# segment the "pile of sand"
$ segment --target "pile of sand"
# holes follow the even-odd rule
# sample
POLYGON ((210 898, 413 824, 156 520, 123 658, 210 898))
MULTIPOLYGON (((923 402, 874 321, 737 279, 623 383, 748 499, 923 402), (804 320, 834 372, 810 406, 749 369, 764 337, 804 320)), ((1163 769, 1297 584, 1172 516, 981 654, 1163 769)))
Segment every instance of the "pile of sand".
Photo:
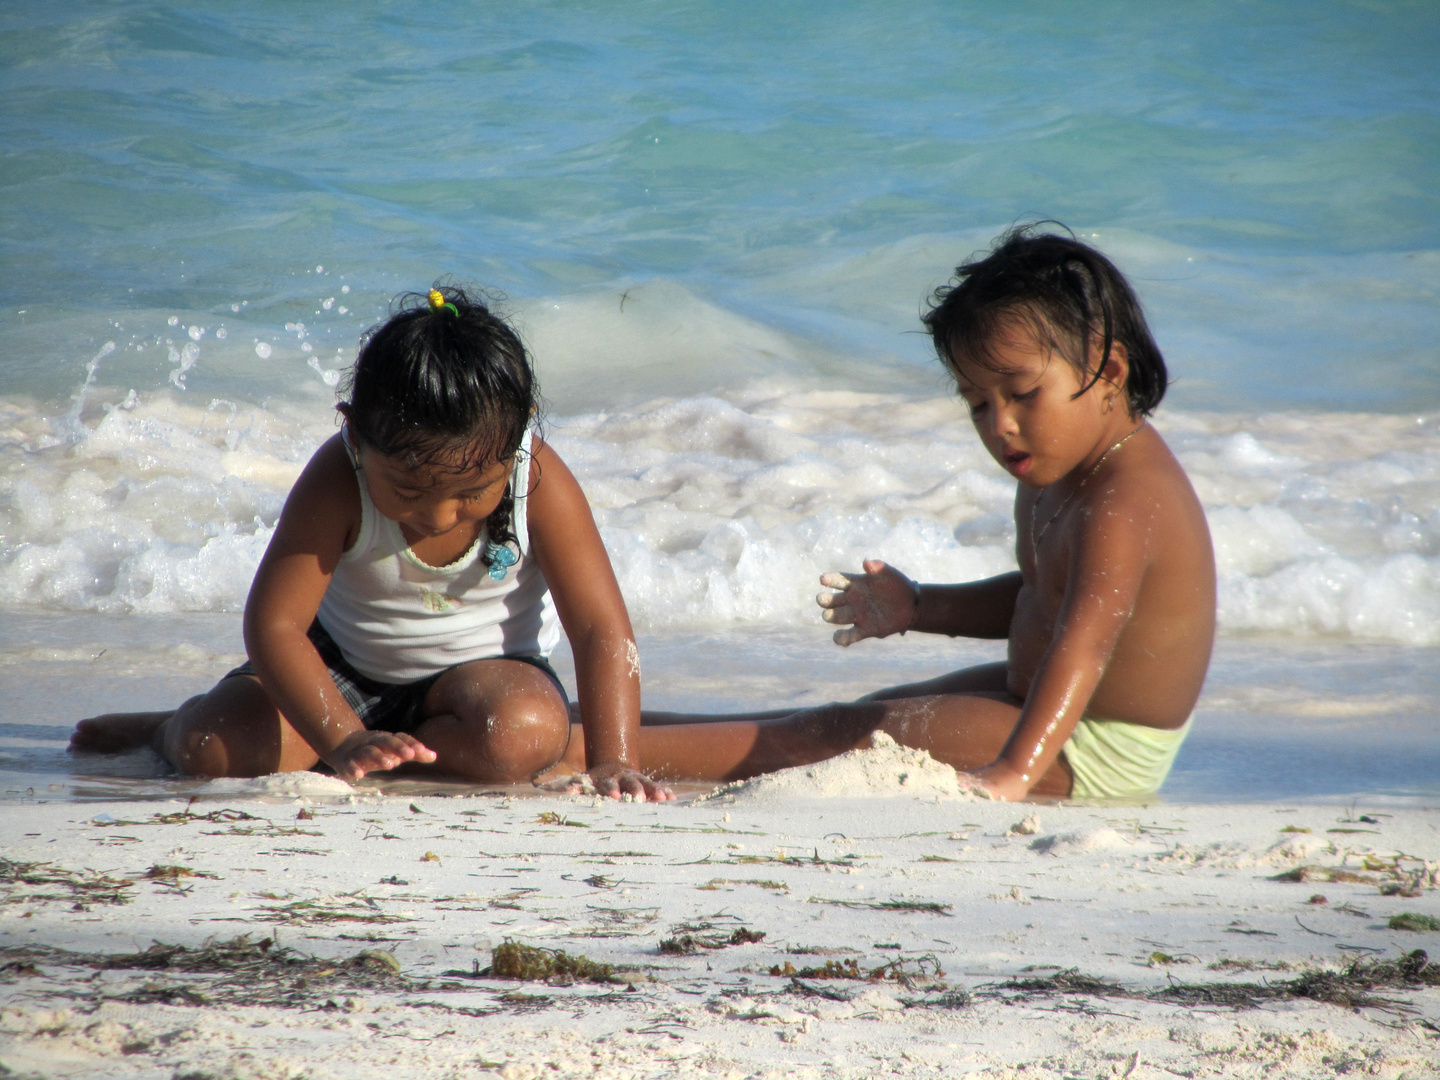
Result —
POLYGON ((324 800, 347 799, 355 794, 355 788, 339 777, 306 771, 280 773, 254 778, 223 778, 211 780, 197 788, 194 794, 207 799, 231 797, 286 800, 298 798, 324 800))
POLYGON ((975 799, 981 797, 963 789, 953 768, 935 760, 926 751, 905 747, 883 732, 875 732, 869 749, 853 750, 818 763, 786 769, 722 786, 696 801, 717 801, 725 805, 780 806, 800 798, 841 798, 918 797, 957 799, 975 799))

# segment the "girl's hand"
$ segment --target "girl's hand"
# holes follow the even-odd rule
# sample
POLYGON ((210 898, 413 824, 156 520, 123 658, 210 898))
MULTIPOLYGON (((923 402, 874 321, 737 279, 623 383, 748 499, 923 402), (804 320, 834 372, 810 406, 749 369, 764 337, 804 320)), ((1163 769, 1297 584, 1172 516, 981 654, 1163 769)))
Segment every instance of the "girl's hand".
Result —
POLYGON ((869 637, 883 637, 908 630, 913 624, 919 607, 919 586, 904 574, 880 560, 864 560, 864 575, 828 572, 820 577, 821 584, 839 591, 818 593, 817 602, 825 610, 822 615, 823 620, 845 627, 834 632, 833 639, 842 648, 869 637))
POLYGON ((669 801, 676 798, 667 786, 657 783, 638 771, 618 764, 596 766, 587 772, 599 795, 618 800, 628 794, 638 801, 669 801))
POLYGON ((361 729, 348 736, 333 750, 323 757, 341 779, 358 780, 371 771, 383 771, 395 768, 408 761, 430 763, 436 760, 436 753, 408 734, 361 729))

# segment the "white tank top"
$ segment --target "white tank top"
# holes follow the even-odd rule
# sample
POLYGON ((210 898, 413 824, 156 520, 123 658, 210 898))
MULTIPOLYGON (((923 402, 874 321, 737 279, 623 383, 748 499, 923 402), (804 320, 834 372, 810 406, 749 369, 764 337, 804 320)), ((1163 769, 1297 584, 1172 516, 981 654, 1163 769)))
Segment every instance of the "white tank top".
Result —
POLYGON ((444 567, 430 567, 412 552, 397 522, 380 514, 371 501, 363 471, 352 454, 362 507, 360 531, 354 545, 342 554, 316 615, 347 661, 362 675, 391 684, 413 682, 469 661, 513 655, 549 656, 560 636, 558 616, 539 564, 529 553, 527 506, 532 430, 526 429, 510 482, 513 503, 512 528, 519 542, 506 545, 515 562, 506 568, 504 553, 487 568, 480 557, 489 542, 488 527, 459 559, 444 567))

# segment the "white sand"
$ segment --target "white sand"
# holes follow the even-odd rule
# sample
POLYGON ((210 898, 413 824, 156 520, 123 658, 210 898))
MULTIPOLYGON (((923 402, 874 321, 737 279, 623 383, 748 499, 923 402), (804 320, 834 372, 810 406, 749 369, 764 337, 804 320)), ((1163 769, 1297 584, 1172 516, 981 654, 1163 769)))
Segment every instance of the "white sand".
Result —
POLYGON ((908 796, 930 796, 944 798, 976 798, 962 790, 954 769, 933 759, 926 751, 900 746, 885 732, 873 733, 871 750, 851 751, 812 765, 790 768, 722 786, 696 800, 730 805, 780 808, 796 798, 863 798, 908 796))
POLYGON ((962 798, 911 752, 882 748, 733 788, 709 801, 660 806, 559 797, 376 797, 315 776, 210 784, 184 817, 185 802, 7 805, 4 858, 46 867, 4 874, 0 902, 0 1076, 204 1078, 529 1077, 1044 1077, 1365 1076, 1426 1078, 1440 1075, 1440 988, 1377 990, 1393 1007, 1360 1011, 1294 998, 1243 1010, 1127 997, 1001 991, 996 984, 1074 969, 1145 994, 1175 982, 1225 984, 1293 979, 1305 971, 1427 948, 1440 958, 1440 935, 1387 929, 1399 911, 1440 915, 1440 811, 1300 806, 1014 806, 962 798), (281 946, 337 961, 295 991, 295 1003, 232 1005, 215 976, 122 967, 103 971, 20 950, 46 946, 107 955, 274 932, 281 946), (620 983, 559 986, 442 975, 488 964, 492 947, 507 939, 585 955, 623 968, 620 983), (816 967, 853 958, 864 971, 896 959, 945 974, 898 982, 769 975, 771 966, 816 967), (356 990, 341 962, 365 950, 388 952, 415 985, 395 991, 356 990), (765 940, 675 956, 657 950, 686 923, 718 942, 743 925, 765 940), (55 867, 129 880, 102 903, 46 876, 55 867), (1345 867, 1364 880, 1287 882, 1273 876, 1300 866, 1345 867), (212 875, 146 880, 153 866, 180 866, 212 875), (1419 896, 1382 896, 1384 883, 1420 886, 1419 896), (945 905, 943 910, 905 910, 894 903, 945 905))

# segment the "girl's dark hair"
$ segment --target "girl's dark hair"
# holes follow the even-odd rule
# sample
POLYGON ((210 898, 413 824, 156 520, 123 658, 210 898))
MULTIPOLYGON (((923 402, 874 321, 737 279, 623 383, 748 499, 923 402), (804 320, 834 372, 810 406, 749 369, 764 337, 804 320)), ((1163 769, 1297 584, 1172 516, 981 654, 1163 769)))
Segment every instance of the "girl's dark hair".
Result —
MULTIPOLYGON (((514 330, 479 298, 454 285, 435 285, 447 305, 433 309, 426 294, 406 293, 393 303, 390 319, 364 333, 357 359, 342 389, 348 425, 355 438, 383 456, 400 458, 412 467, 423 464, 449 471, 471 471, 517 455, 527 426, 539 406, 538 386, 527 352, 514 330)), ((491 540, 498 545, 517 540, 512 527, 514 493, 507 488, 504 498, 486 522, 491 540)))
POLYGON ((1102 254, 1073 237, 1040 231, 1056 222, 1039 222, 1011 228, 982 256, 973 256, 957 268, 952 283, 935 290, 930 309, 922 316, 940 360, 955 374, 962 359, 991 370, 1001 370, 994 349, 997 333, 1007 324, 1021 323, 1033 332, 1038 343, 1061 354, 1080 374, 1085 384, 1077 396, 1090 390, 1100 378, 1100 368, 1091 368, 1090 345, 1099 339, 1102 367, 1117 341, 1125 347, 1129 363, 1126 391, 1131 414, 1148 415, 1162 400, 1169 380, 1164 359, 1150 332, 1137 297, 1119 270, 1102 254))

